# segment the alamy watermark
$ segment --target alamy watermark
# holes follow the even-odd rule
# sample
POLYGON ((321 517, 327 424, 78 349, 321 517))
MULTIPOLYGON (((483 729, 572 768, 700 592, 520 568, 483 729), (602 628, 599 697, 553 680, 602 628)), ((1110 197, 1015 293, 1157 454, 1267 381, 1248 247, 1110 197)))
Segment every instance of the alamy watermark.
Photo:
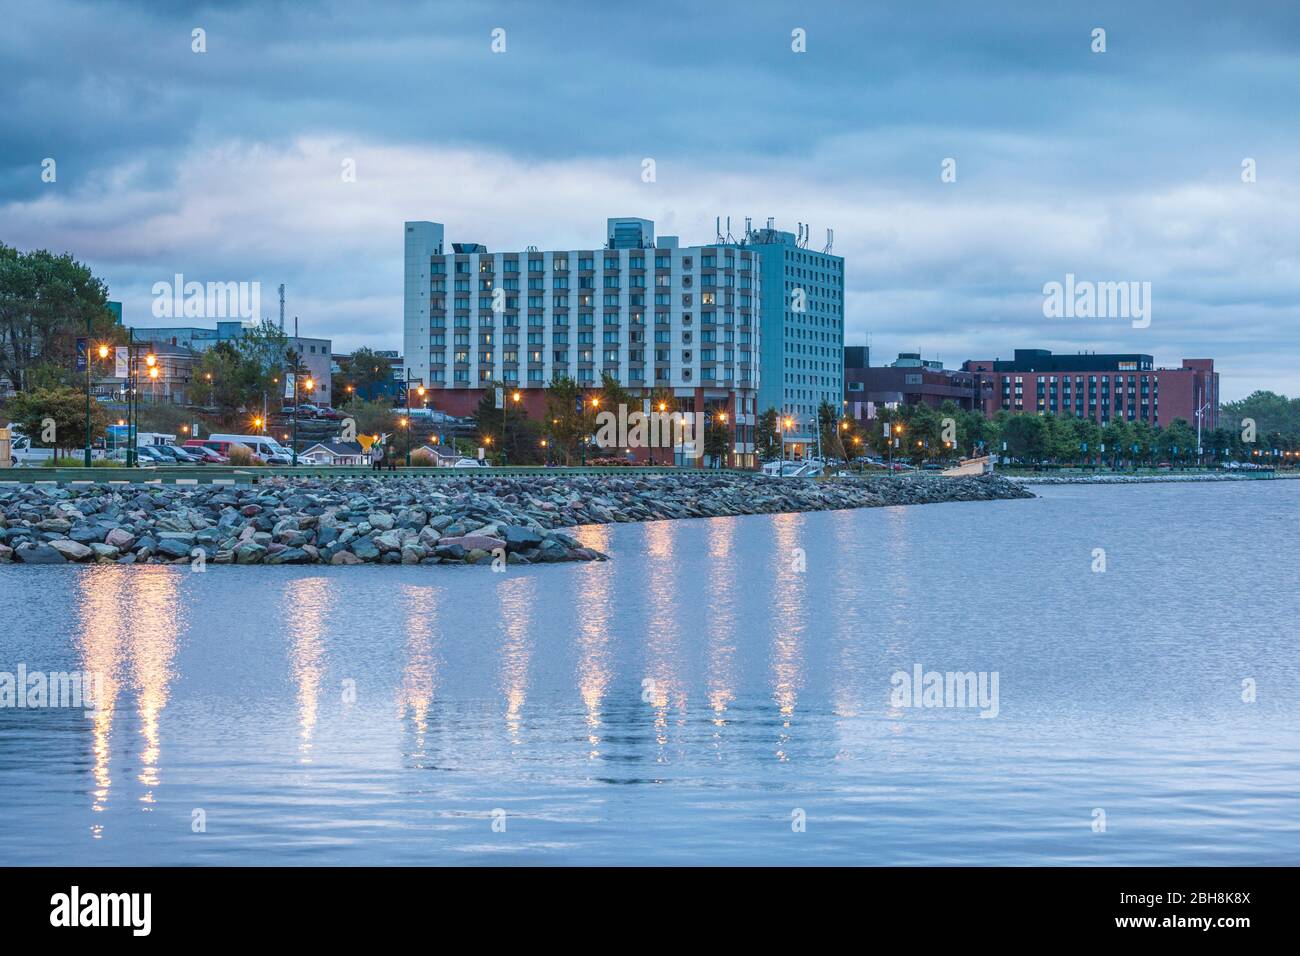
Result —
POLYGON ((1064 282, 1050 281, 1044 284, 1042 291, 1044 298, 1042 309, 1045 318, 1114 319, 1130 319, 1133 328, 1142 329, 1149 327, 1152 316, 1152 282, 1124 281, 1095 282, 1088 280, 1076 280, 1074 273, 1067 273, 1064 282))
POLYGON ((602 410, 596 416, 596 444, 602 448, 673 448, 690 458, 700 458, 704 453, 703 435, 705 418, 703 413, 644 411, 636 410, 629 412, 626 404, 620 404, 617 410, 602 410))
POLYGON ((19 663, 15 672, 0 671, 0 708, 83 708, 90 712, 96 710, 103 699, 104 676, 94 672, 82 671, 60 672, 28 671, 26 663, 19 663))
POLYGON ((922 664, 913 664, 912 672, 896 671, 891 677, 890 703, 895 707, 940 708, 980 708, 980 718, 994 718, 999 714, 999 672, 951 672, 925 671, 922 664))
POLYGON ((177 273, 171 281, 156 281, 150 289, 153 295, 152 314, 155 318, 197 318, 258 319, 261 315, 260 281, 207 282, 185 281, 183 274, 177 273))

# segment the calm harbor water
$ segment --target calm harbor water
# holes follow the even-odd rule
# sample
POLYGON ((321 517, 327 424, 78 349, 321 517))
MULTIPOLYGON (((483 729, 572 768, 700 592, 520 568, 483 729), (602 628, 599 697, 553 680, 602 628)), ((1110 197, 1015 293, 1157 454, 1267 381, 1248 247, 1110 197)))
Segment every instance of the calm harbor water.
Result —
POLYGON ((95 715, 65 708, 0 709, 0 864, 856 863, 861 864, 1293 864, 1300 861, 1300 670, 1294 597, 1300 558, 1300 481, 1224 485, 1043 487, 1040 499, 583 528, 585 542, 612 554, 610 563, 519 568, 235 568, 0 567, 0 672, 88 670, 105 675, 106 703, 95 715), (901 707, 891 700, 891 675, 914 669, 998 673, 998 709, 901 707), (1243 702, 1243 679, 1254 680, 1257 700, 1243 702), (1093 572, 1096 548, 1105 549, 1106 571, 1093 572))

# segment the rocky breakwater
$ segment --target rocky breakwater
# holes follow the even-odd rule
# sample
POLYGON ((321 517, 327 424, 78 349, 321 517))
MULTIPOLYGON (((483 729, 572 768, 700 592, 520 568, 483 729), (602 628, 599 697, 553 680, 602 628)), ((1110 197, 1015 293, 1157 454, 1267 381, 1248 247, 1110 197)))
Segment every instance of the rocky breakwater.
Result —
POLYGON ((306 477, 276 478, 254 485, 0 485, 0 562, 55 564, 67 562, 265 564, 486 564, 498 560, 519 564, 605 559, 563 529, 590 524, 1034 497, 1017 485, 994 476, 849 478, 820 481, 709 473, 612 476, 560 474, 533 476, 329 478, 306 477))

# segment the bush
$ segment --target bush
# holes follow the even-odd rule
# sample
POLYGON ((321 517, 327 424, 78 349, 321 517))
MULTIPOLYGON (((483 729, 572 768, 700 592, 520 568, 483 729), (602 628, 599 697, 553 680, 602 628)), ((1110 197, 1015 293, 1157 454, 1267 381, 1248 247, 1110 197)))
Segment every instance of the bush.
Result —
POLYGON ((240 444, 232 444, 228 450, 229 465, 246 467, 256 464, 252 450, 247 446, 240 444))
MULTIPOLYGON (((82 457, 61 457, 57 459, 52 457, 42 461, 41 467, 75 468, 84 466, 84 456, 82 457)), ((124 462, 107 459, 92 459, 92 467, 98 468, 124 467, 124 462)))
POLYGON ((411 458, 411 465, 414 467, 437 467, 437 461, 432 452, 421 449, 412 453, 411 458))

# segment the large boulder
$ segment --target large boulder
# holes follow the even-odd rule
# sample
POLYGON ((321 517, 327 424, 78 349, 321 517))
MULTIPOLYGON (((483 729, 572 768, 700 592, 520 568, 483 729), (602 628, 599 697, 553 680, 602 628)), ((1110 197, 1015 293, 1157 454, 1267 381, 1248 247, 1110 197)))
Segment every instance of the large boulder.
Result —
POLYGON ((67 561, 63 554, 49 545, 41 544, 24 544, 15 549, 13 556, 16 561, 27 564, 61 564, 67 561))
POLYGON ((49 546, 60 553, 66 559, 70 561, 85 561, 93 556, 93 552, 88 546, 69 539, 56 539, 49 542, 49 546))
POLYGON ((439 539, 439 547, 458 545, 466 551, 481 550, 489 552, 505 546, 505 541, 499 538, 483 535, 466 535, 462 536, 449 536, 439 539))
POLYGON ((515 525, 503 525, 498 528, 499 533, 503 536, 507 551, 512 552, 524 551, 540 546, 544 538, 543 534, 540 530, 528 527, 515 525))
POLYGON ((236 564, 257 564, 267 552, 267 548, 263 545, 250 540, 243 542, 236 547, 234 553, 236 564))

